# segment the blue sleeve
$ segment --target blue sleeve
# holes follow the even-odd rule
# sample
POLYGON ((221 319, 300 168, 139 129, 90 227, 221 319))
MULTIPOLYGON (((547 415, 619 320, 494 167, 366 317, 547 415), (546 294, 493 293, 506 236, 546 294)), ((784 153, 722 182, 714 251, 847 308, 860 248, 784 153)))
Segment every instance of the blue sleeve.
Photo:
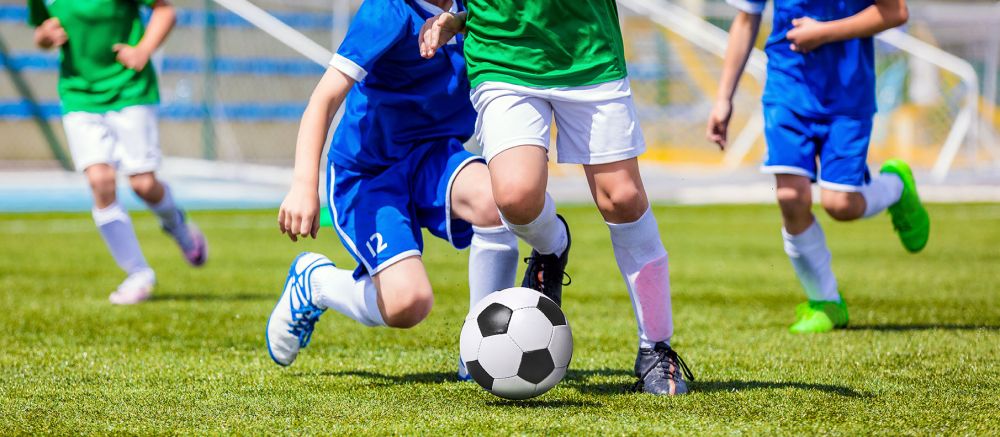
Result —
POLYGON ((355 16, 344 39, 330 65, 359 82, 363 80, 375 65, 379 58, 398 42, 410 35, 408 7, 402 0, 365 0, 355 16))
POLYGON ((746 13, 758 15, 762 13, 766 4, 766 0, 726 0, 727 3, 741 11, 746 13))

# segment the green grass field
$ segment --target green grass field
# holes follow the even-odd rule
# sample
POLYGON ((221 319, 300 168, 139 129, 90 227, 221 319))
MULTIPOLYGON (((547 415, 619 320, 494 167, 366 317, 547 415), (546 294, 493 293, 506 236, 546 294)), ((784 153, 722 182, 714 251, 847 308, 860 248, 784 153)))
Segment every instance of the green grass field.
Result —
POLYGON ((933 234, 926 252, 916 256, 903 253, 886 216, 850 225, 823 221, 834 255, 834 267, 851 308, 852 328, 821 336, 794 336, 785 331, 802 296, 781 246, 776 206, 662 207, 656 209, 671 258, 676 330, 674 345, 698 377, 688 397, 660 398, 627 392, 635 350, 635 328, 630 304, 613 259, 605 227, 593 207, 563 208, 575 234, 570 270, 574 283, 565 290, 565 310, 574 330, 575 352, 568 377, 552 391, 530 402, 503 402, 473 384, 454 381, 460 327, 467 308, 465 255, 436 240, 429 241, 426 257, 438 301, 429 319, 414 330, 367 329, 331 311, 319 323, 311 346, 286 370, 271 363, 262 339, 264 326, 292 258, 302 250, 324 251, 342 266, 354 266, 331 230, 323 229, 318 240, 293 245, 276 231, 274 212, 195 212, 193 216, 211 239, 212 259, 204 270, 190 270, 148 213, 134 213, 138 234, 161 282, 152 301, 136 307, 111 307, 106 298, 121 278, 87 214, 0 214, 0 325, 4 355, 0 355, 0 434, 77 433, 402 434, 730 434, 738 432, 796 434, 994 434, 1000 425, 1000 205, 932 205, 933 234))

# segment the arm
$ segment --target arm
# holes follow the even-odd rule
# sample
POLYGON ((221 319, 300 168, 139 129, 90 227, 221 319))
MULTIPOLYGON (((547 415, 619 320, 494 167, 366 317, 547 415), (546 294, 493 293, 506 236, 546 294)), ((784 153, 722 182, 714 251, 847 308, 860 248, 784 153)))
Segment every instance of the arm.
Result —
POLYGON ((739 80, 751 52, 758 33, 761 19, 761 15, 744 12, 740 12, 734 20, 730 28, 728 44, 724 60, 716 102, 710 115, 706 132, 708 139, 719 145, 720 149, 724 149, 727 142, 727 131, 732 111, 732 100, 738 85, 739 80))
POLYGON ((299 236, 315 238, 319 229, 319 199, 318 195, 319 169, 323 149, 332 120, 355 81, 335 68, 328 68, 313 92, 301 120, 295 150, 295 159, 292 185, 279 210, 278 222, 281 232, 287 234, 292 241, 297 241, 299 236))
POLYGON ((806 17, 794 19, 792 23, 795 28, 786 33, 786 37, 792 42, 791 49, 798 52, 807 53, 826 43, 869 37, 888 29, 894 28, 906 23, 908 19, 908 10, 905 0, 876 0, 875 4, 852 16, 837 20, 822 22, 806 17))
POLYGON ((166 0, 156 0, 152 7, 152 13, 144 35, 137 45, 133 47, 126 44, 115 44, 112 48, 117 54, 117 60, 128 68, 139 71, 144 69, 153 53, 165 40, 175 24, 176 18, 176 9, 166 0))
POLYGON ((421 28, 419 45, 422 57, 429 59, 433 57, 435 52, 459 33, 466 32, 467 12, 461 12, 457 14, 453 14, 449 12, 445 12, 427 20, 421 28))

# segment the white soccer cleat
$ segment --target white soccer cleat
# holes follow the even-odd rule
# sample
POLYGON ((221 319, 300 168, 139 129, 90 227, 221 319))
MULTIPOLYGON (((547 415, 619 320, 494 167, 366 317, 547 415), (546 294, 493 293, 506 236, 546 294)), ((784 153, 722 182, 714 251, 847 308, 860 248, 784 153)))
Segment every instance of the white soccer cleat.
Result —
POLYGON ((314 302, 310 278, 314 270, 321 267, 334 267, 334 263, 324 256, 319 254, 306 252, 299 255, 292 264, 285 282, 284 289, 268 320, 265 333, 265 338, 270 356, 274 362, 282 366, 288 366, 294 361, 300 349, 306 347, 311 339, 314 326, 325 309, 317 306, 314 302))
POLYGON ((137 304, 150 298, 155 284, 155 272, 151 269, 146 269, 129 275, 109 297, 109 301, 113 304, 118 305, 130 305, 137 304))

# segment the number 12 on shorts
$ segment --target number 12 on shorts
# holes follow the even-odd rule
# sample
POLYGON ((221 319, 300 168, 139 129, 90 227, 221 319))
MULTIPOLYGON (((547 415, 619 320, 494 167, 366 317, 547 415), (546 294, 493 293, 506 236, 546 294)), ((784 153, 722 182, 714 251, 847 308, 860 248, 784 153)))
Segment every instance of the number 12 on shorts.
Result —
POLYGON ((374 233, 365 244, 373 257, 374 257, 389 247, 383 240, 381 233, 374 233))

